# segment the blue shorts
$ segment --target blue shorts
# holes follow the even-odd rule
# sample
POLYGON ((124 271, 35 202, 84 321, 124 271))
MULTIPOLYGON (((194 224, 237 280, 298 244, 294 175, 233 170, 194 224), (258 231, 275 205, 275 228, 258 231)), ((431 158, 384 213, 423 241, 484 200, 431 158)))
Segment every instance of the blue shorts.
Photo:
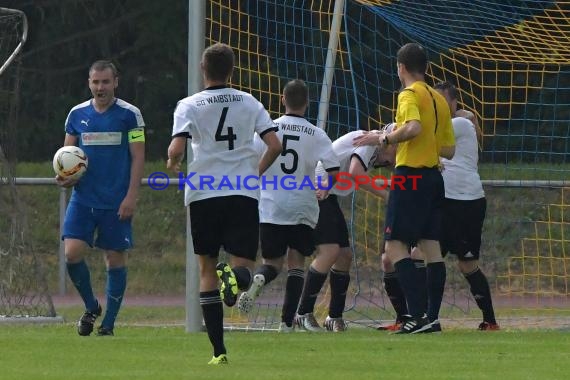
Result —
POLYGON ((67 208, 64 222, 62 239, 78 239, 84 241, 92 247, 95 246, 104 250, 123 251, 132 247, 132 232, 131 219, 125 220, 119 220, 118 210, 100 209, 95 209, 84 206, 76 202, 70 202, 67 208), (97 233, 97 237, 94 243, 95 230, 97 233))
POLYGON ((445 195, 443 179, 438 168, 415 168, 400 166, 395 169, 393 179, 397 176, 404 176, 406 179, 402 187, 396 186, 391 190, 388 203, 384 231, 384 240, 397 240, 413 246, 420 240, 440 240, 441 230, 443 199, 445 195), (409 176, 419 176, 414 183, 409 176))

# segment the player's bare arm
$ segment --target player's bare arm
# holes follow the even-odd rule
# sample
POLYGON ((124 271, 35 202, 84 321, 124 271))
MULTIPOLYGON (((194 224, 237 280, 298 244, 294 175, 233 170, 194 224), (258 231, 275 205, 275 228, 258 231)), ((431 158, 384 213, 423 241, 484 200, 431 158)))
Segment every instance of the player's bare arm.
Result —
POLYGON ((455 145, 451 146, 444 146, 440 147, 439 156, 448 159, 452 159, 455 154, 455 145))
MULTIPOLYGON (((351 159, 349 169, 349 173, 352 178, 356 178, 358 176, 368 175, 360 160, 356 157, 354 155, 351 159)), ((388 190, 381 190, 377 189, 372 186, 372 181, 369 181, 363 184, 360 184, 360 187, 386 200, 388 196, 388 190)))
POLYGON ((379 137, 381 136, 381 132, 378 130, 372 130, 370 131, 363 131, 363 133, 355 138, 353 141, 353 145, 356 146, 362 146, 369 145, 373 146, 379 144, 379 137))
MULTIPOLYGON (((58 175, 55 178, 57 184, 62 187, 67 188, 73 187, 79 180, 79 178, 73 178, 69 177, 65 179, 58 175)), ((64 139, 64 146, 77 146, 78 142, 78 138, 79 137, 68 134, 67 133, 64 139)))
POLYGON ((172 139, 170 144, 168 148, 168 152, 167 169, 171 170, 175 172, 180 172, 181 163, 184 158, 185 151, 186 147, 186 136, 177 136, 172 139))
POLYGON ((259 175, 261 176, 271 165, 275 160, 282 152, 282 146, 280 141, 277 135, 274 131, 270 131, 263 135, 262 139, 267 146, 267 148, 260 160, 259 165, 259 175))
POLYGON ((144 142, 130 142, 129 147, 131 158, 130 181, 128 191, 120 206, 118 211, 119 219, 122 220, 128 219, 132 217, 136 208, 136 206, 139 190, 144 169, 145 151, 145 146, 144 142))
POLYGON ((318 200, 323 200, 328 198, 330 191, 334 185, 337 181, 338 176, 339 172, 338 170, 334 170, 330 171, 327 171, 328 177, 322 180, 322 182, 316 186, 316 195, 318 200), (332 182, 329 182, 329 178, 330 180, 332 182))
POLYGON ((384 137, 381 141, 387 145, 391 145, 411 140, 420 134, 422 130, 421 124, 419 120, 410 120, 399 127, 395 130, 389 133, 384 133, 384 137))
POLYGON ((478 142, 481 142, 483 134, 482 135, 482 130, 479 125, 478 120, 474 113, 468 110, 464 109, 458 109, 455 114, 456 117, 462 117, 466 118, 472 122, 476 132, 478 142))
POLYGON ((419 120, 410 120, 404 124, 404 125, 389 133, 384 132, 379 134, 378 131, 372 131, 368 133, 365 133, 354 138, 353 145, 355 146, 372 145, 370 146, 386 144, 386 145, 395 144, 413 139, 415 137, 421 133, 422 128, 419 120))

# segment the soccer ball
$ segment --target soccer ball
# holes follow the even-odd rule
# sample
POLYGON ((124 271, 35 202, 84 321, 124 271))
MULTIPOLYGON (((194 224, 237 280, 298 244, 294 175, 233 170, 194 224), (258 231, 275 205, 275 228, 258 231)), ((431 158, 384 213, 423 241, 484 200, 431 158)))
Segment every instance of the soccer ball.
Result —
POLYGON ((56 152, 53 158, 53 167, 56 174, 65 179, 80 179, 87 169, 88 163, 88 158, 82 149, 76 146, 64 146, 56 152))

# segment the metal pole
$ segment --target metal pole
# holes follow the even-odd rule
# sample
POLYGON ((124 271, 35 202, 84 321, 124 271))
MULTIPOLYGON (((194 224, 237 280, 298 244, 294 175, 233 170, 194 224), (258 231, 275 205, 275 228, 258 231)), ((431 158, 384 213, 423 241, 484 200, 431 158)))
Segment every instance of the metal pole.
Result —
POLYGON ((335 68, 335 64, 339 39, 342 18, 344 11, 344 0, 336 0, 335 3, 333 17, 331 24, 331 28, 329 36, 329 42, 327 50, 327 55, 325 65, 325 72, 321 92, 317 122, 317 128, 325 129, 329 106, 330 95, 335 68))
POLYGON ((65 253, 64 242, 61 238, 63 234, 63 227, 66 210, 67 198, 67 192, 65 188, 60 188, 59 199, 59 228, 60 232, 59 237, 59 250, 58 254, 59 274, 59 295, 63 297, 66 293, 66 266, 65 253))
MULTIPOLYGON (((188 54, 188 93, 192 94, 201 90, 202 86, 202 78, 200 68, 201 55, 203 51, 205 43, 205 34, 206 0, 188 0, 189 12, 188 19, 189 23, 188 54)), ((199 301, 199 266, 197 258, 194 252, 191 233, 190 216, 189 208, 187 208, 187 213, 186 234, 187 238, 186 251, 186 332, 197 332, 202 330, 202 314, 199 301)), ((192 161, 193 155, 192 149, 190 144, 188 144, 187 151, 187 161, 188 165, 192 161)))
POLYGON ((0 8, 0 12, 5 13, 17 15, 22 18, 22 33, 20 37, 20 41, 19 43, 11 54, 2 65, 0 68, 0 75, 5 71, 19 53, 25 43, 27 39, 28 31, 28 25, 27 18, 24 12, 14 9, 4 8, 0 8))

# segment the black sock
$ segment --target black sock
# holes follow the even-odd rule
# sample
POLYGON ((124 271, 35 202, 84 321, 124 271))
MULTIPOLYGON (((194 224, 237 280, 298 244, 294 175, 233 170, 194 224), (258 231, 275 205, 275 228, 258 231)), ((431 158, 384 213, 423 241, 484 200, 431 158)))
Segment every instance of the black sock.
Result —
POLYGON ((250 285, 251 285, 252 277, 251 271, 246 267, 242 266, 238 266, 233 268, 232 269, 236 278, 237 284, 239 289, 241 290, 245 290, 249 289, 250 285))
POLYGON ((405 296, 408 308, 408 311, 411 316, 417 319, 421 318, 423 316, 424 312, 421 306, 420 287, 426 284, 420 284, 415 266, 411 258, 404 258, 396 263, 394 266, 396 270, 398 280, 405 296))
POLYGON ((428 307, 428 303, 427 280, 427 273, 426 266, 424 260, 412 259, 416 268, 418 275, 419 281, 421 285, 420 288, 421 305, 425 313, 427 313, 428 307))
POLYGON ((330 279, 329 277, 331 293, 329 305, 329 318, 341 318, 345 307, 347 291, 349 286, 350 280, 350 276, 349 272, 335 270, 331 268, 330 273, 330 279))
POLYGON ((304 271, 299 268, 289 269, 286 282, 286 286, 281 317, 282 322, 285 322, 288 327, 292 326, 295 313, 297 309, 303 288, 304 278, 304 271))
POLYGON ((481 310, 483 314, 483 320, 489 323, 496 324, 496 322, 488 280, 479 267, 474 271, 464 275, 470 286, 470 290, 478 306, 481 310))
POLYGON ((277 269, 272 265, 264 264, 262 264, 257 270, 255 274, 261 274, 264 276, 265 280, 265 285, 269 284, 272 281, 276 278, 279 273, 277 269))
POLYGON ((384 283, 385 290, 392 305, 396 313, 396 318, 398 322, 403 320, 402 316, 409 313, 408 312, 406 301, 404 294, 398 280, 396 272, 386 272, 383 279, 384 283))
POLYGON ((430 321, 434 321, 438 319, 444 292, 446 277, 446 268, 444 262, 427 263, 427 281, 428 303, 428 317, 430 321))
POLYGON ((199 294, 203 317, 206 327, 209 339, 214 349, 214 356, 218 356, 222 354, 226 354, 226 349, 224 345, 223 334, 223 308, 219 290, 215 290, 202 292, 199 294))
POLYGON ((319 293, 327 277, 327 273, 323 273, 317 272, 311 265, 310 267, 305 280, 301 298, 299 307, 298 312, 300 315, 313 312, 315 303, 319 293))

